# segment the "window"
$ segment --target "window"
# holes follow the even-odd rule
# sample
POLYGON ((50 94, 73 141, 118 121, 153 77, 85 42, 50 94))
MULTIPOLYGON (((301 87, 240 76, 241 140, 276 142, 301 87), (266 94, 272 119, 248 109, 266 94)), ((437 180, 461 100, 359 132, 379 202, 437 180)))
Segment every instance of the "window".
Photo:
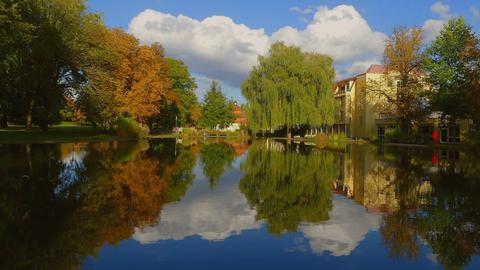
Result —
POLYGON ((380 140, 384 140, 385 136, 385 127, 383 126, 378 126, 377 129, 377 138, 380 140))

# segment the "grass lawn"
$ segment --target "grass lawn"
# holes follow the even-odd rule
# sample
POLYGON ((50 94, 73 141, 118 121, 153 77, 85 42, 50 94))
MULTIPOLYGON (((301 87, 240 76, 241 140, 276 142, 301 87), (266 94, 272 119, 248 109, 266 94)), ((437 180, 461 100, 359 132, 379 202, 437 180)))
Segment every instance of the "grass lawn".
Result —
POLYGON ((0 129, 0 143, 53 143, 66 142, 89 141, 100 141, 119 140, 116 135, 109 134, 104 131, 88 126, 76 126, 71 123, 65 122, 59 125, 51 126, 48 132, 44 132, 35 126, 31 131, 26 131, 24 127, 11 127, 7 129, 0 129))

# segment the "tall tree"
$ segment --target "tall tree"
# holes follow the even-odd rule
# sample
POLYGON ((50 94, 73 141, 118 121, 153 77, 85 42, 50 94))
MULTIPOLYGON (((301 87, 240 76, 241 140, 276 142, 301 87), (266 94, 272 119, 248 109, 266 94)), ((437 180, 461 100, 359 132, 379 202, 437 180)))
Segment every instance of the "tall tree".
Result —
POLYGON ((13 109, 15 91, 19 82, 18 74, 22 72, 21 67, 21 57, 27 53, 27 46, 30 42, 32 38, 32 34, 34 27, 31 23, 25 22, 22 18, 20 2, 12 1, 0 1, 0 35, 2 38, 0 45, 0 89, 3 89, 0 93, 0 127, 5 129, 8 125, 8 119, 13 109))
POLYGON ((475 110, 480 104, 475 104, 480 95, 478 87, 479 83, 478 78, 480 66, 480 42, 478 37, 473 31, 471 25, 470 27, 461 16, 460 18, 451 19, 444 27, 440 33, 427 50, 427 57, 425 61, 424 68, 429 72, 430 78, 430 82, 433 87, 431 98, 434 109, 440 111, 445 115, 454 119, 463 118, 476 118, 477 125, 480 124, 480 118, 475 117, 475 110))
POLYGON ((393 29, 391 37, 386 41, 386 45, 384 51, 384 62, 386 69, 383 77, 378 80, 369 80, 367 83, 367 91, 377 98, 375 98, 376 104, 374 104, 379 113, 398 118, 401 132, 407 135, 412 125, 412 121, 421 119, 427 111, 426 95, 428 91, 426 83, 426 75, 421 69, 423 58, 422 45, 423 47, 423 30, 417 26, 410 29, 403 27, 397 27, 393 29))
POLYGON ((170 58, 166 58, 165 60, 168 70, 167 74, 169 79, 172 81, 172 87, 178 98, 178 102, 166 106, 168 111, 167 119, 173 119, 178 116, 178 126, 192 125, 196 123, 195 118, 194 111, 199 105, 197 97, 194 91, 197 87, 195 80, 191 75, 187 67, 183 61, 170 58))
POLYGON ((209 128, 224 127, 230 123, 234 121, 234 116, 232 106, 229 101, 222 92, 220 85, 214 80, 211 84, 210 88, 206 94, 202 109, 200 121, 200 125, 205 128, 209 128))
POLYGON ((143 123, 151 123, 152 118, 160 114, 161 105, 164 100, 177 101, 178 97, 172 90, 170 81, 167 76, 167 69, 163 57, 163 48, 157 44, 150 46, 140 45, 136 38, 119 29, 115 29, 106 31, 103 52, 93 57, 91 67, 86 71, 89 78, 89 83, 86 88, 83 98, 87 108, 89 119, 97 125, 110 128, 119 116, 130 116, 143 123))
POLYGON ((248 79, 242 83, 242 93, 247 100, 246 112, 249 119, 250 128, 255 132, 264 131, 271 131, 283 127, 287 127, 287 136, 291 137, 293 127, 301 125, 319 126, 327 124, 333 124, 337 105, 331 90, 335 73, 332 65, 333 61, 329 56, 311 53, 304 53, 298 48, 278 42, 272 45, 268 56, 259 56, 259 65, 252 70, 248 79))

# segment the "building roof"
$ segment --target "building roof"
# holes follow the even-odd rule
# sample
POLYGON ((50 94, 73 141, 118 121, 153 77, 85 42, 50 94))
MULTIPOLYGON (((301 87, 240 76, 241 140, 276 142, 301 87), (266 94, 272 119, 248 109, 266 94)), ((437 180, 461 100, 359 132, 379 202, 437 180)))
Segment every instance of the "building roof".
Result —
POLYGON ((234 103, 232 108, 236 119, 235 118, 235 123, 242 125, 246 125, 247 121, 247 119, 246 114, 242 111, 241 107, 234 103))
POLYGON ((366 73, 381 74, 385 73, 387 71, 387 67, 385 65, 377 64, 372 64, 368 69, 366 72, 366 73))
POLYGON ((356 81, 357 77, 349 77, 351 78, 344 79, 340 81, 337 81, 334 86, 334 92, 337 88, 341 88, 343 87, 350 81, 356 81))

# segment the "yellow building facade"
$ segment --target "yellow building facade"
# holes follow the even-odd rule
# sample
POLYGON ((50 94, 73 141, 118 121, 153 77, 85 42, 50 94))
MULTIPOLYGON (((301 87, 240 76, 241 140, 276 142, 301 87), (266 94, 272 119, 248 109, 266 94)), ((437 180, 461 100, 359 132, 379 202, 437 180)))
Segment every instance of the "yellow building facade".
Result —
MULTIPOLYGON (((335 86, 335 97, 339 105, 339 109, 336 118, 336 122, 332 129, 336 132, 342 132, 351 138, 359 138, 368 140, 383 139, 385 135, 385 131, 389 129, 395 129, 398 125, 398 121, 394 115, 383 115, 378 112, 383 111, 380 107, 389 105, 387 99, 382 99, 382 95, 377 94, 373 89, 381 89, 382 92, 395 94, 397 90, 398 80, 394 79, 399 75, 394 73, 386 74, 386 67, 383 65, 371 65, 366 72, 353 77, 338 81, 335 86)), ((434 130, 438 131, 439 135, 439 139, 441 143, 460 143, 471 131, 472 124, 470 120, 459 120, 454 123, 447 126, 442 126, 441 119, 441 114, 437 112, 432 114, 425 118, 423 122, 418 124, 415 131, 425 137, 430 137, 434 130)), ((428 84, 424 86, 428 89, 428 84)))

